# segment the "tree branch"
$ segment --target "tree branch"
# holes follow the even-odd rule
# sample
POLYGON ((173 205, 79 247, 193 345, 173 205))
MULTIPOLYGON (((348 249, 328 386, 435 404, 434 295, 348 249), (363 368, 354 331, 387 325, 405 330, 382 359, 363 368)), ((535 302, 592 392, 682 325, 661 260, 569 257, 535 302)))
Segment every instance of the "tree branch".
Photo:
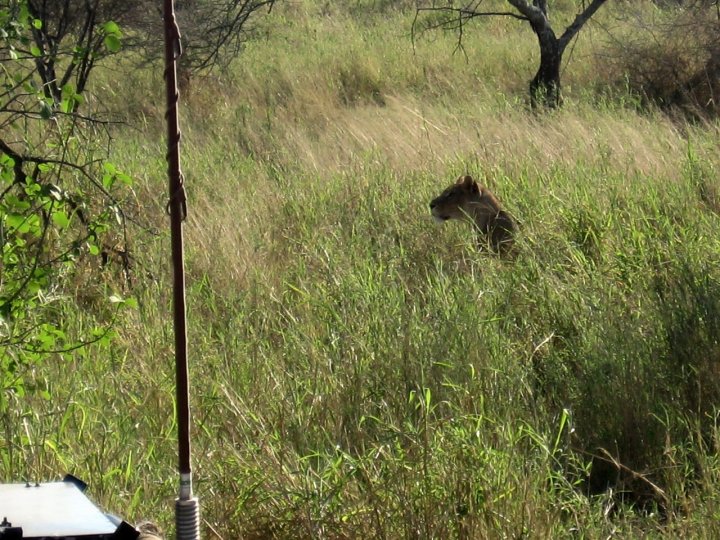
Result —
POLYGON ((421 32, 438 29, 453 30, 458 31, 458 39, 455 51, 460 50, 465 54, 463 43, 464 23, 476 17, 504 16, 520 20, 527 21, 527 17, 514 12, 488 11, 477 11, 469 7, 459 8, 455 8, 448 6, 442 7, 417 7, 411 27, 411 41, 414 48, 416 40, 416 30, 421 12, 438 12, 447 14, 447 18, 443 19, 436 23, 426 25, 420 30, 421 32))
POLYGON ((515 8, 535 27, 540 28, 549 27, 549 21, 546 12, 546 7, 544 11, 541 7, 529 4, 524 0, 506 0, 515 8))
MULTIPOLYGON (((505 16, 515 18, 521 20, 528 20, 527 16, 520 15, 514 12, 495 12, 491 11, 485 12, 476 11, 471 9, 463 8, 454 8, 445 6, 447 7, 420 7, 416 9, 416 15, 423 11, 432 12, 441 12, 454 13, 464 20, 468 20, 476 17, 487 16, 505 16)), ((440 27, 444 23, 440 23, 437 25, 426 27, 429 29, 440 27)), ((448 19, 445 23, 450 22, 448 19)))
POLYGON ((573 22, 565 31, 559 39, 560 50, 562 51, 584 25, 607 0, 593 0, 585 9, 582 13, 578 14, 573 22))
MULTIPOLYGON (((5 154, 13 160, 13 169, 15 176, 14 184, 24 183, 26 175, 23 169, 23 164, 25 160, 21 155, 16 152, 4 141, 0 138, 0 151, 5 154)), ((3 196, 4 194, 13 186, 9 186, 8 189, 3 192, 3 196)))

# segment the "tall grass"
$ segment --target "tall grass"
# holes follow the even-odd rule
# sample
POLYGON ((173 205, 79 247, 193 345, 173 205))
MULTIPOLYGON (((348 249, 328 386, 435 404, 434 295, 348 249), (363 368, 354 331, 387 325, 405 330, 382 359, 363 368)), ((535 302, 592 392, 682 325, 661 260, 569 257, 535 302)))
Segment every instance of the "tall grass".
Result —
MULTIPOLYGON (((532 35, 509 21, 487 22, 485 32, 467 33, 467 59, 453 54, 454 36, 437 34, 412 46, 408 37, 410 14, 391 10, 370 22, 332 10, 321 17, 309 1, 275 11, 262 38, 251 42, 231 74, 195 82, 183 109, 183 163, 190 199, 186 230, 193 423, 193 461, 206 537, 239 538, 432 538, 718 536, 718 356, 719 302, 716 126, 681 127, 658 113, 570 91, 564 109, 541 117, 528 112, 521 98, 532 69, 532 35), (459 173, 473 173, 494 190, 521 223, 517 260, 505 261, 475 252, 471 229, 458 222, 439 227, 430 222, 427 202, 459 173)), ((132 520, 149 517, 171 530, 175 477, 174 381, 163 163, 160 71, 130 73, 122 87, 109 73, 96 90, 111 102, 122 96, 132 128, 117 130, 114 159, 136 177, 135 288, 139 308, 120 322, 112 347, 81 351, 71 364, 49 360, 26 377, 53 397, 44 401, 41 391, 18 397, 4 421, 3 477, 8 480, 55 477, 69 471, 85 479, 102 505, 132 520)), ((80 301, 66 316, 68 326, 90 325, 98 305, 80 301)), ((590 74, 581 70, 566 79, 580 86, 590 74)), ((106 278, 104 287, 123 286, 106 278)))

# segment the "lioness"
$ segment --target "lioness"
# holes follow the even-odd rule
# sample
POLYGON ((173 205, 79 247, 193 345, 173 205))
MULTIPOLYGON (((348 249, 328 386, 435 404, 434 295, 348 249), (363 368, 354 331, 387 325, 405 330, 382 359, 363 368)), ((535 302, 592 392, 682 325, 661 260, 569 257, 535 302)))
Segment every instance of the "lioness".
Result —
POLYGON ((503 210, 497 198, 486 188, 478 184, 471 176, 465 175, 458 178, 455 184, 446 189, 437 197, 430 202, 431 213, 436 221, 443 222, 450 219, 467 220, 472 221, 478 234, 478 249, 488 247, 494 252, 500 254, 506 254, 512 247, 517 226, 514 220, 509 213, 503 210))

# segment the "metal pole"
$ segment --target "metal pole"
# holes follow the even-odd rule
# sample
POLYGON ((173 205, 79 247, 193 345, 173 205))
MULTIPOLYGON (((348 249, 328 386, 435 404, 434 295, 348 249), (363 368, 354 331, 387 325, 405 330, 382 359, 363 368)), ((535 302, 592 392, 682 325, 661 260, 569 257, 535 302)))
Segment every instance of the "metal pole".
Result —
POLYGON ((200 538, 199 523, 199 500, 192 494, 192 476, 190 460, 190 433, 189 378, 188 369, 184 262, 182 224, 187 214, 186 197, 180 165, 180 133, 178 113, 177 60, 181 53, 180 34, 175 17, 173 0, 164 0, 165 58, 167 140, 168 148, 167 154, 169 185, 169 198, 168 207, 171 225, 171 243, 173 270, 173 297, 176 373, 176 390, 178 437, 179 475, 179 495, 175 503, 176 525, 176 537, 181 540, 192 540, 200 538))

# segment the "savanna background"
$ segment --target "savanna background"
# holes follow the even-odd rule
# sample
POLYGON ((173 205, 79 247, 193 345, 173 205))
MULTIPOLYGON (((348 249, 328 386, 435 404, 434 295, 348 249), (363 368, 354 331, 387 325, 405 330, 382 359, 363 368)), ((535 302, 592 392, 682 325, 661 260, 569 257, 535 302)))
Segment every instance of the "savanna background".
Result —
MULTIPOLYGON (((537 40, 526 22, 507 17, 484 17, 467 22, 459 48, 457 32, 440 29, 413 32, 415 2, 296 0, 254 14, 239 52, 222 69, 189 71, 181 90, 182 166, 189 198, 185 227, 194 478, 205 538, 720 538, 720 342, 720 212, 718 95, 720 19, 714 2, 607 2, 583 28, 562 62, 563 105, 556 109, 530 109, 527 86, 538 66, 537 40), (518 256, 509 262, 477 251, 472 230, 463 223, 434 224, 427 203, 460 174, 470 173, 492 189, 521 224, 518 256)), ((47 226, 18 218, 34 188, 10 201, 13 165, 3 150, 3 277, 0 477, 5 482, 56 479, 69 471, 90 484, 88 493, 101 507, 133 522, 149 518, 172 536, 177 473, 173 340, 163 70, 157 53, 130 46, 136 27, 118 28, 122 46, 94 68, 77 110, 106 119, 98 184, 113 197, 112 212, 63 259, 25 295, 15 294, 27 274, 35 284, 41 245, 45 263, 59 260, 63 235, 84 224, 70 203, 47 226)), ((8 107, 2 117, 13 150, 23 140, 36 153, 60 124, 42 116, 10 125, 8 107)), ((572 21, 582 2, 549 2, 558 34, 572 21)), ((6 56, 2 77, 11 77, 22 61, 6 56)), ((79 137, 66 146, 81 156, 90 143, 79 137)), ((84 209, 98 208, 88 194, 84 209)))

